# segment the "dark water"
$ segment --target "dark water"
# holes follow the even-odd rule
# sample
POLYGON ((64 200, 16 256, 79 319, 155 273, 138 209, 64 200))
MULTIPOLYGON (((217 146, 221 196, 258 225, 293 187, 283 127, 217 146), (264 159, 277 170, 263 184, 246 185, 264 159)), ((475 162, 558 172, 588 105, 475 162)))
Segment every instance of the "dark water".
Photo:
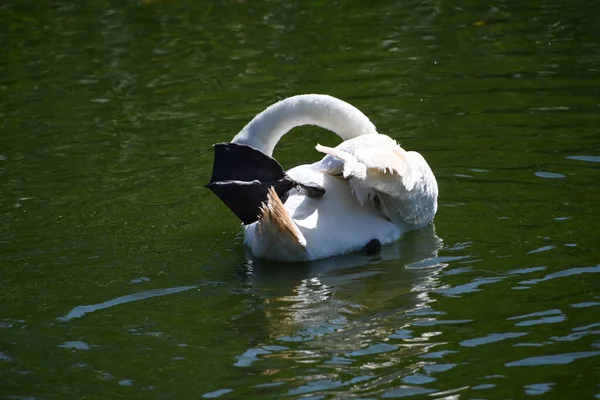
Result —
MULTIPOLYGON (((600 252, 598 248, 600 177, 600 6, 598 1, 477 1, 334 2, 10 1, 0 3, 0 396, 7 399, 186 398, 243 398, 366 399, 403 397, 447 399, 600 398, 600 252), (329 93, 359 106, 383 132, 425 155, 438 177, 441 195, 434 227, 407 235, 377 256, 352 255, 305 264, 288 265, 250 261, 242 245, 237 221, 202 185, 208 181, 212 164, 211 143, 228 140, 254 115, 279 98, 307 92, 329 93)), ((314 143, 336 144, 335 136, 313 128, 300 128, 284 138, 274 155, 287 167, 317 159, 314 143)))

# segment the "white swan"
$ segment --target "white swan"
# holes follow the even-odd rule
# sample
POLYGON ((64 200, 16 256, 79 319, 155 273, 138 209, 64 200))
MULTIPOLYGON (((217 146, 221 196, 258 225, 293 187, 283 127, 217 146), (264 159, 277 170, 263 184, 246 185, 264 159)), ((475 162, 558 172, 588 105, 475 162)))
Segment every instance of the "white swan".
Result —
POLYGON ((228 144, 215 145, 215 164, 211 181, 208 185, 245 223, 244 241, 255 257, 283 261, 313 260, 346 253, 395 241, 406 231, 422 228, 431 222, 437 210, 438 189, 436 179, 424 158, 417 152, 404 150, 390 137, 378 133, 375 127, 361 111, 346 102, 327 95, 308 94, 290 97, 272 105, 252 119, 228 144), (280 138, 293 128, 302 125, 314 125, 333 131, 345 141, 334 148, 317 145, 316 150, 326 154, 320 161, 292 168, 285 173, 271 155, 280 138))

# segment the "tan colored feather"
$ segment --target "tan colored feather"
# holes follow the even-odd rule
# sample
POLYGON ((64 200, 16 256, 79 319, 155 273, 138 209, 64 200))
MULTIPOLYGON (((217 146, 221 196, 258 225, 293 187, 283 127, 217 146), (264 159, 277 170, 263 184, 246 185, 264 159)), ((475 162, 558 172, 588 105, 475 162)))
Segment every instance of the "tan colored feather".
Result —
POLYGON ((299 229, 291 218, 273 187, 268 189, 267 200, 267 204, 263 203, 261 209, 261 213, 259 217, 260 225, 267 224, 272 224, 280 232, 287 235, 290 235, 294 242, 303 247, 306 247, 306 241, 299 229))

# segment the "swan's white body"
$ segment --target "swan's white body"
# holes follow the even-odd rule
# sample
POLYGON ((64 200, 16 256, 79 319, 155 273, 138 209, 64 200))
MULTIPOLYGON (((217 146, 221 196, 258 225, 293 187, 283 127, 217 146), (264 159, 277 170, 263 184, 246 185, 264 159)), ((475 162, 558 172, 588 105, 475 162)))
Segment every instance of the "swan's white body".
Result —
POLYGON ((318 145, 316 150, 328 154, 321 160, 312 164, 296 166, 285 173, 299 183, 316 183, 327 190, 322 197, 312 199, 294 188, 283 205, 277 196, 270 196, 261 219, 245 227, 244 242, 256 257, 284 261, 313 260, 346 253, 364 248, 371 240, 376 239, 382 244, 388 244, 398 239, 404 232, 423 227, 431 222, 437 209, 438 188, 434 175, 424 158, 419 153, 403 150, 392 138, 377 133, 375 127, 363 113, 349 104, 330 96, 310 94, 291 97, 274 104, 259 114, 234 137, 232 142, 251 146, 270 156, 281 137, 294 127, 302 125, 315 125, 332 131, 345 140, 334 149, 318 145))

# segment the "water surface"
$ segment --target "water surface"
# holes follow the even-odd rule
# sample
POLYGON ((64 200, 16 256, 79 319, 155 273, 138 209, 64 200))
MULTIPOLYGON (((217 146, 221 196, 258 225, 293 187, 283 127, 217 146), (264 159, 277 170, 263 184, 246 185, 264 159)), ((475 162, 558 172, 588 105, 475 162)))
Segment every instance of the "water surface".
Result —
MULTIPOLYGON (((600 46, 598 2, 554 0, 543 2, 505 0, 494 3, 429 1, 387 2, 282 2, 90 1, 85 3, 10 1, 0 6, 0 372, 0 397, 9 399, 122 398, 303 398, 307 399, 384 398, 600 398, 600 252, 598 248, 600 141, 600 46), (252 259, 243 248, 237 220, 203 187, 212 171, 212 143, 229 140, 251 117, 276 100, 298 93, 327 92, 362 108, 380 130, 427 157, 440 185, 440 208, 434 225, 404 237, 375 256, 355 254, 305 264, 270 263, 252 259)), ((284 137, 274 155, 286 167, 318 159, 314 144, 336 145, 335 135, 305 126, 284 137)))

